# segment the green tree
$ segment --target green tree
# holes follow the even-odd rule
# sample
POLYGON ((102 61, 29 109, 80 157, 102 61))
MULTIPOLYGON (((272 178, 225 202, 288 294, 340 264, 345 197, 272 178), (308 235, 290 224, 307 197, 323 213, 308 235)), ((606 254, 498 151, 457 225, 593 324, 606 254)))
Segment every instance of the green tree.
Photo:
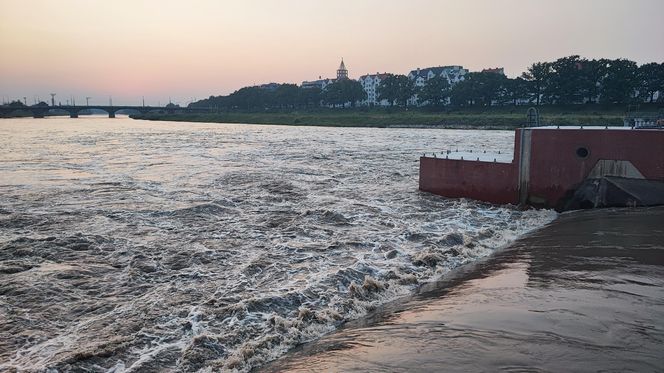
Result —
POLYGON ((268 91, 259 87, 244 87, 232 93, 229 97, 229 105, 231 108, 235 108, 243 110, 262 110, 270 106, 270 99, 268 91))
POLYGON ((392 107, 399 97, 399 81, 396 75, 392 74, 388 74, 388 76, 380 82, 378 89, 378 100, 387 100, 392 107))
POLYGON ((347 101, 345 102, 350 102, 351 106, 355 107, 356 103, 367 99, 367 94, 362 85, 362 84, 355 80, 347 79, 342 80, 337 83, 340 84, 342 88, 342 92, 344 97, 347 101))
POLYGON ((659 64, 654 62, 639 66, 637 73, 637 87, 639 91, 639 96, 647 99, 650 103, 654 102, 655 93, 659 91, 661 96, 664 91, 664 63, 659 64))
POLYGON ((584 84, 583 75, 583 66, 588 62, 577 55, 571 56, 560 58, 550 64, 551 69, 550 71, 549 80, 546 91, 551 102, 561 104, 571 104, 583 102, 583 88, 584 84))
POLYGON ((404 107, 408 107, 408 101, 412 98, 419 93, 420 88, 415 86, 415 82, 406 76, 401 74, 399 77, 399 98, 398 100, 402 103, 404 107))
POLYGON ((434 106, 443 105, 449 96, 450 92, 450 85, 448 80, 446 77, 439 76, 428 79, 425 85, 418 94, 418 100, 423 103, 434 106))
POLYGON ((584 60, 581 68, 579 80, 579 96, 581 97, 581 101, 585 103, 592 103, 597 101, 599 95, 600 83, 605 73, 606 60, 602 59, 598 60, 592 59, 594 60, 584 60))
POLYGON ((600 103, 628 103, 634 96, 635 90, 637 86, 637 64, 633 61, 625 59, 618 59, 614 60, 610 60, 606 66, 606 71, 604 77, 601 82, 600 93, 600 103))
POLYGON ((323 93, 323 99, 325 102, 334 106, 347 104, 348 102, 353 108, 357 102, 366 99, 367 95, 360 83, 354 80, 346 79, 342 79, 331 84, 326 87, 323 93))
POLYGON ((387 100, 392 107, 396 103, 400 105, 407 106, 408 100, 412 98, 417 91, 413 81, 404 75, 395 75, 391 74, 382 80, 378 88, 378 95, 379 100, 387 100))
POLYGON ((531 65, 526 72, 522 73, 522 78, 527 81, 532 82, 530 93, 534 99, 536 105, 540 105, 542 97, 550 81, 552 69, 550 63, 544 62, 538 62, 531 65))
POLYGON ((474 80, 470 79, 465 79, 457 83, 453 86, 450 92, 450 101, 452 105, 457 106, 471 106, 475 104, 476 96, 475 92, 477 91, 476 85, 474 80))
POLYGON ((325 103, 329 105, 336 106, 345 104, 347 102, 343 96, 342 89, 340 85, 335 83, 331 83, 325 87, 322 93, 322 98, 325 103))
POLYGON ((409 79, 406 75, 395 75, 398 83, 398 95, 397 100, 402 103, 405 108, 408 104, 408 100, 412 98, 418 91, 413 80, 409 79))
POLYGON ((305 107, 315 106, 319 106, 322 99, 322 93, 321 89, 317 88, 303 88, 299 87, 299 100, 300 104, 305 107))
POLYGON ((531 101, 533 97, 529 97, 530 87, 530 83, 521 77, 518 77, 514 79, 507 79, 504 81, 503 88, 501 91, 501 103, 510 103, 516 105, 519 100, 526 100, 531 101))
POLYGON ((499 101, 502 92, 507 83, 507 79, 505 75, 489 72, 480 72, 478 73, 474 73, 472 78, 477 80, 476 89, 476 93, 479 103, 485 106, 490 106, 499 101))
POLYGON ((273 100, 270 100, 276 105, 281 108, 291 108, 295 107, 298 103, 299 97, 299 92, 300 88, 294 84, 280 84, 273 92, 273 100))
POLYGON ((13 107, 26 107, 26 106, 23 102, 19 100, 16 100, 11 102, 6 106, 13 107))
POLYGON ((458 83, 452 88, 451 95, 451 100, 454 105, 461 106, 469 106, 476 105, 489 106, 499 102, 504 93, 507 79, 504 75, 491 72, 473 72, 466 75, 464 80, 458 83))

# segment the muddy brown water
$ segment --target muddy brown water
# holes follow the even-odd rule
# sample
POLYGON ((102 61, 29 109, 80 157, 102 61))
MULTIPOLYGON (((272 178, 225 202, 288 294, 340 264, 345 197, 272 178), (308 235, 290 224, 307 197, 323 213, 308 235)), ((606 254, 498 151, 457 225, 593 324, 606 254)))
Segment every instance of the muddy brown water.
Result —
POLYGON ((663 372, 664 366, 664 207, 652 208, 577 211, 563 214, 553 223, 483 261, 459 269, 440 281, 423 288, 417 296, 387 306, 367 318, 347 324, 342 330, 299 348, 262 370, 266 372, 288 371, 297 372, 329 371, 340 372, 431 372, 435 371, 454 372, 663 372))

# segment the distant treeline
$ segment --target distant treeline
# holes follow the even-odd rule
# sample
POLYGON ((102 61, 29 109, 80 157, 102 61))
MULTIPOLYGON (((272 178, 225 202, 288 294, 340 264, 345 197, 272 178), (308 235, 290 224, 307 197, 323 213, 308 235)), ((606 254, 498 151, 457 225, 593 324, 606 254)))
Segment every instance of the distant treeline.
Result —
POLYGON ((206 107, 217 108, 221 110, 239 109, 242 110, 259 110, 273 108, 291 108, 314 107, 320 106, 322 93, 320 89, 316 88, 311 88, 305 89, 293 84, 279 84, 277 87, 269 89, 257 86, 253 87, 245 87, 238 90, 227 96, 211 96, 207 99, 200 100, 189 104, 189 107, 206 107))
MULTIPOLYGON (((389 74, 378 86, 378 98, 392 106, 446 106, 463 107, 478 106, 551 104, 562 105, 591 103, 612 104, 623 104, 649 102, 664 102, 664 63, 649 63, 638 66, 636 62, 625 59, 587 59, 575 55, 548 62, 533 63, 519 78, 509 78, 502 74, 491 71, 467 73, 464 80, 451 86, 445 77, 439 76, 429 79, 423 87, 418 87, 405 75, 389 74)), ((256 110, 309 108, 323 106, 333 107, 348 106, 365 103, 367 95, 359 82, 352 80, 341 80, 328 85, 322 90, 315 88, 304 88, 291 84, 245 87, 227 96, 214 96, 192 103, 191 107, 212 107, 221 110, 256 110)))
MULTIPOLYGON (((18 100, 15 100, 8 103, 1 105, 3 106, 17 108, 28 108, 29 106, 18 100)), ((44 107, 49 106, 46 102, 40 101, 40 102, 34 105, 31 106, 33 107, 44 107)))

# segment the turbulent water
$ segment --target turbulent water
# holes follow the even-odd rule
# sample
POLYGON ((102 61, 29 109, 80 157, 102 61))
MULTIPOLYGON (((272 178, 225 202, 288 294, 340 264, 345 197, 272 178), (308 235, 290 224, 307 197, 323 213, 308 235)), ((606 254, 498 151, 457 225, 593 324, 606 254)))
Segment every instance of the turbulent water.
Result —
POLYGON ((561 214, 554 222, 488 257, 450 272, 438 282, 431 282, 419 288, 416 295, 392 302, 363 318, 346 323, 337 331, 294 349, 283 358, 266 365, 262 372, 294 373, 315 371, 322 372, 509 372, 513 373, 560 372, 662 372, 664 365, 664 233, 664 206, 654 208, 631 208, 587 210, 561 214))
POLYGON ((394 129, 363 129, 145 122, 127 119, 83 118, 0 120, 0 370, 117 372, 249 370, 281 355, 294 346, 328 333, 345 321, 362 316, 379 305, 412 292, 420 284, 435 279, 455 267, 487 255, 518 237, 551 221, 556 215, 549 211, 523 211, 462 200, 449 200, 418 192, 418 158, 423 153, 452 148, 512 152, 513 132, 394 129))

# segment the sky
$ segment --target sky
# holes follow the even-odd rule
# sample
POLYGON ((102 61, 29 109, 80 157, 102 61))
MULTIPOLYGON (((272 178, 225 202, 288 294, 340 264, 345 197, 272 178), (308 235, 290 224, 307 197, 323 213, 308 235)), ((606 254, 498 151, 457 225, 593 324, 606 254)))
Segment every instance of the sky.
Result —
POLYGON ((502 66, 510 77, 520 75, 531 63, 576 54, 589 58, 628 58, 639 63, 664 62, 664 0, 340 0, 332 1, 302 0, 0 0, 0 95, 3 101, 26 97, 29 104, 38 99, 50 101, 49 93, 57 93, 56 102, 75 97, 76 102, 107 103, 111 96, 114 104, 140 104, 143 96, 147 104, 165 104, 169 100, 182 105, 211 95, 228 94, 244 86, 273 82, 294 83, 325 77, 333 77, 342 57, 352 79, 368 73, 385 72, 407 74, 411 69, 447 65, 461 65, 473 71, 502 66))

